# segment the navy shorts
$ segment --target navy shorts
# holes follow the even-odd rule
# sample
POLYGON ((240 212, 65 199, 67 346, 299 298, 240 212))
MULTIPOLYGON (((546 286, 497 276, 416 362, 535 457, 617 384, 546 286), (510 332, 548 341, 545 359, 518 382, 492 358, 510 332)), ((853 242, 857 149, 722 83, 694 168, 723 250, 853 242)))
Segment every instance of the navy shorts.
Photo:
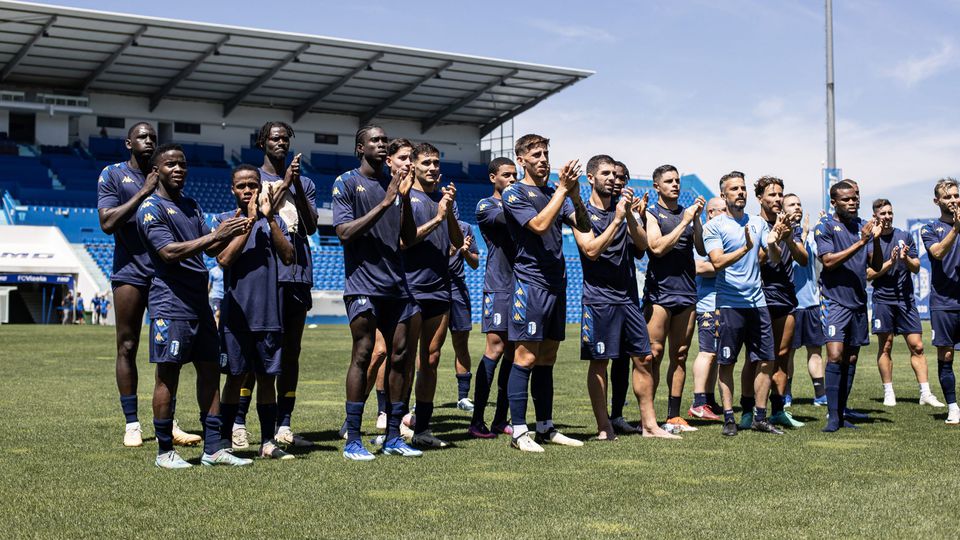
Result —
POLYGON ((150 343, 149 362, 154 363, 168 363, 185 364, 193 362, 214 362, 218 360, 220 352, 218 332, 211 314, 208 318, 184 320, 159 318, 151 320, 150 331, 150 343))
POLYGON ((868 329, 868 317, 866 307, 851 309, 829 301, 824 301, 823 331, 826 342, 838 342, 848 346, 866 346, 870 344, 870 339, 868 329))
POLYGON ((960 311, 956 310, 931 310, 932 340, 932 345, 939 347, 952 347, 956 350, 960 350, 960 311))
POLYGON ((485 292, 483 294, 483 315, 481 321, 481 330, 483 333, 500 332, 507 332, 511 312, 512 296, 512 292, 508 291, 502 292, 485 292))
POLYGON ((581 338, 581 360, 602 360, 617 359, 621 357, 646 357, 652 354, 645 321, 638 305, 631 303, 616 305, 607 304, 599 305, 584 305, 582 309, 581 338))
POLYGON ((416 303, 420 306, 420 312, 423 320, 434 318, 448 313, 451 309, 451 302, 447 300, 427 299, 416 299, 416 303))
POLYGON ((730 365, 735 363, 742 347, 746 347, 746 358, 751 362, 775 360, 772 323, 766 306, 757 308, 720 308, 717 346, 718 352, 717 362, 721 365, 730 365))
POLYGON ((516 342, 526 341, 535 342, 546 340, 563 341, 565 337, 566 303, 566 294, 565 289, 558 292, 553 292, 536 286, 516 281, 516 286, 514 290, 508 335, 509 341, 516 342))
POLYGON ((382 329, 395 328, 398 323, 409 319, 420 312, 420 306, 410 297, 375 297, 359 295, 344 296, 348 320, 352 322, 356 317, 366 312, 370 312, 377 320, 377 328, 382 329))
POLYGON ((309 311, 312 307, 312 296, 310 284, 290 282, 280 282, 279 287, 281 313, 288 313, 288 310, 305 313, 309 311))
POLYGON ((234 332, 224 331, 221 335, 221 343, 220 366, 222 374, 239 375, 255 372, 259 374, 278 375, 281 369, 281 354, 282 332, 278 331, 266 331, 234 332))
POLYGON ((667 311, 671 317, 680 315, 685 311, 696 306, 696 299, 692 303, 686 297, 674 300, 665 303, 645 301, 644 306, 644 314, 646 319, 649 319, 652 315, 653 306, 658 305, 667 311))
POLYGON ((451 296, 449 330, 455 332, 462 332, 472 330, 472 317, 469 293, 466 289, 460 289, 454 286, 451 290, 451 296))
POLYGON ((219 311, 221 306, 222 298, 215 298, 211 297, 209 300, 210 307, 212 312, 215 313, 219 311))
POLYGON ((774 305, 776 306, 768 306, 767 308, 770 315, 771 321, 775 321, 783 318, 789 315, 794 312, 795 306, 774 305))
POLYGON ((891 333, 898 335, 921 334, 922 330, 921 322, 917 308, 912 304, 903 305, 874 303, 873 308, 871 329, 873 334, 884 334, 891 333))
POLYGON ((825 343, 825 337, 823 331, 823 325, 821 317, 822 311, 820 306, 813 306, 805 308, 799 308, 794 311, 795 321, 795 325, 791 348, 798 349, 801 347, 822 347, 825 343))
POLYGON ((697 313, 697 322, 699 349, 700 353, 716 354, 717 350, 717 345, 719 321, 719 310, 714 311, 697 313))

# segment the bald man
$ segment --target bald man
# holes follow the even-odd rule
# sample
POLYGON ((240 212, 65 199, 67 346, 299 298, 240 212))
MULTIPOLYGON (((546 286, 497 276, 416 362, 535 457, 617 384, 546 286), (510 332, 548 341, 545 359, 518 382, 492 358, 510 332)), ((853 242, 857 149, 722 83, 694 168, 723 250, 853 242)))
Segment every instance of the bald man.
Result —
MULTIPOLYGON (((698 301, 696 306, 699 352, 695 360, 693 369, 694 379, 694 401, 688 412, 688 417, 708 420, 721 420, 722 407, 716 402, 714 390, 716 388, 718 371, 715 361, 718 322, 716 316, 716 270, 708 257, 695 255, 696 269, 696 278, 698 301)), ((706 211, 708 222, 715 217, 726 213, 726 204, 721 197, 714 197, 707 202, 706 211)))

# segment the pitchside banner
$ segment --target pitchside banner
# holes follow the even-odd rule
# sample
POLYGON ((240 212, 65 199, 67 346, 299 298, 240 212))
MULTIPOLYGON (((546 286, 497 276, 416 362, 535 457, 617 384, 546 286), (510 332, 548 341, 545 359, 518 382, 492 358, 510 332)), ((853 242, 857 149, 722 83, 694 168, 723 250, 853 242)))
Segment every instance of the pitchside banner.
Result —
POLYGON ((930 267, 929 256, 924 247, 920 232, 921 228, 933 219, 911 219, 907 221, 907 232, 912 235, 917 246, 920 260, 920 271, 912 276, 915 291, 915 295, 917 302, 917 306, 921 319, 927 320, 930 318, 929 311, 930 277, 930 267))

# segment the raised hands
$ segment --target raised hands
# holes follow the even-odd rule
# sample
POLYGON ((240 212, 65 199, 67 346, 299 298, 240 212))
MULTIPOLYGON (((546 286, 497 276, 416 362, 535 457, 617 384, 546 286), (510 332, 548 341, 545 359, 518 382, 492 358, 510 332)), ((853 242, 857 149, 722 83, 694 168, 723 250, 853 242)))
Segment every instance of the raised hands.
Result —
POLYGON ((438 215, 446 217, 451 212, 456 195, 456 186, 451 182, 447 187, 442 187, 441 191, 443 195, 438 204, 438 215))
POLYGON ((241 210, 238 209, 234 217, 229 218, 221 222, 216 229, 215 234, 215 240, 223 240, 244 234, 250 229, 251 224, 251 220, 241 216, 241 210))
POLYGON ((747 252, 751 251, 754 246, 753 240, 751 234, 749 225, 745 225, 744 228, 745 240, 745 244, 744 246, 747 252))
POLYGON ((155 191, 159 183, 159 175, 157 171, 153 170, 146 175, 144 184, 142 188, 150 192, 155 191))
POLYGON ((581 166, 578 160, 571 160, 564 164, 559 173, 558 187, 567 192, 572 196, 579 196, 579 178, 581 174, 581 166))
POLYGON ((870 220, 865 222, 862 227, 860 231, 861 240, 867 240, 878 237, 880 232, 882 228, 875 220, 871 218, 870 220))
POLYGON ((646 210, 649 205, 649 198, 650 200, 649 192, 645 192, 643 196, 639 198, 635 197, 633 199, 633 203, 631 208, 633 212, 636 212, 640 217, 644 216, 646 210))
MULTIPOLYGON (((274 184, 265 184, 266 191, 266 195, 260 203, 260 211, 265 217, 269 218, 274 215, 279 201, 276 200, 276 192, 280 190, 275 188, 274 184)), ((248 216, 253 214, 248 212, 248 216)))
POLYGON ((699 196, 690 207, 686 208, 683 216, 683 220, 688 223, 692 222, 699 217, 706 203, 704 197, 699 196))

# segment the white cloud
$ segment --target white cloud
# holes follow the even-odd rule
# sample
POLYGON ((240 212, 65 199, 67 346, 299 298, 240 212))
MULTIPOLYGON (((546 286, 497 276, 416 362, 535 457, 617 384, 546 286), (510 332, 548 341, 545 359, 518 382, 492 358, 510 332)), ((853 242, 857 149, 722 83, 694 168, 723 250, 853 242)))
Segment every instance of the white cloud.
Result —
POLYGON ((910 87, 950 69, 956 68, 960 63, 960 55, 951 40, 944 39, 940 43, 938 49, 922 57, 912 57, 898 63, 891 69, 887 71, 886 75, 893 78, 906 86, 910 87))
POLYGON ((571 40, 590 40, 611 43, 616 41, 615 35, 603 29, 585 25, 581 25, 549 21, 537 20, 529 24, 535 28, 544 32, 549 33, 561 38, 571 40))
MULTIPOLYGON (((799 194, 807 209, 815 211, 820 208, 822 175, 826 151, 824 121, 815 115, 795 116, 784 114, 738 119, 700 119, 663 125, 643 125, 624 133, 621 126, 598 123, 595 119, 603 115, 598 111, 561 112, 562 104, 555 108, 545 104, 517 119, 515 127, 518 136, 529 129, 551 138, 551 152, 555 165, 572 158, 586 159, 597 153, 608 153, 627 163, 634 175, 648 178, 654 168, 664 163, 672 163, 684 173, 696 174, 713 189, 721 175, 733 169, 743 170, 751 180, 765 173, 784 178, 787 190, 799 194)), ((862 199, 861 216, 870 215, 869 201, 882 196, 890 198, 895 202, 897 223, 902 224, 909 217, 926 217, 936 214, 929 193, 936 178, 947 175, 960 176, 960 127, 927 122, 904 125, 864 125, 852 122, 840 122, 837 127, 838 163, 845 176, 860 181, 862 199), (913 190, 903 188, 913 183, 913 190)), ((750 211, 757 211, 756 201, 750 201, 750 211)), ((791 110, 785 104, 781 110, 791 110)))

